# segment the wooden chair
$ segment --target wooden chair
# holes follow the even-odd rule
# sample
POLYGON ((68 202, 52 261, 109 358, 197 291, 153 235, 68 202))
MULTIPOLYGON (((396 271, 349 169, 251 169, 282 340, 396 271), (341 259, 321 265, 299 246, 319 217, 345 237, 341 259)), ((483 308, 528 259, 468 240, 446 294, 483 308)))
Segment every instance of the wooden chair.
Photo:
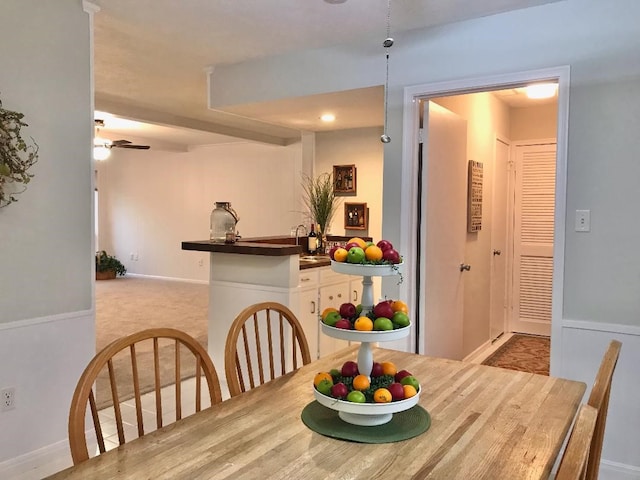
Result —
POLYGON ((120 362, 123 357, 125 361, 130 357, 131 372, 118 372, 118 379, 131 374, 132 378, 138 436, 145 435, 138 363, 142 354, 136 355, 136 345, 143 350, 142 342, 152 342, 152 352, 148 348, 147 359, 152 355, 154 381, 156 429, 163 427, 163 410, 161 390, 160 340, 174 351, 171 369, 175 372, 175 416, 176 421, 182 418, 182 397, 181 370, 187 362, 195 362, 195 411, 201 411, 201 396, 202 392, 201 379, 203 374, 207 382, 211 405, 222 402, 221 390, 218 377, 213 364, 205 349, 191 336, 181 331, 169 328, 155 328, 141 331, 121 338, 108 345, 93 358, 80 377, 73 396, 69 415, 68 430, 71 453, 74 465, 89 459, 85 426, 85 419, 87 415, 87 404, 89 404, 98 446, 100 454, 105 452, 105 440, 94 393, 94 384, 105 367, 108 371, 108 378, 119 443, 124 444, 125 440, 122 411, 120 404, 122 400, 118 393, 114 361, 120 362), (118 360, 113 357, 120 353, 118 360), (184 356, 186 361, 181 363, 184 356))
POLYGON ((264 302, 247 307, 235 319, 227 335, 225 350, 225 370, 230 396, 237 396, 247 390, 247 380, 250 389, 262 384, 279 376, 311 362, 310 353, 306 337, 300 323, 293 313, 284 305, 273 302, 264 302), (267 362, 269 377, 264 376, 267 362), (299 365, 298 355, 301 355, 302 365, 299 365))
POLYGON ((613 374, 616 366, 622 343, 616 340, 612 340, 604 356, 595 379, 595 381, 588 400, 588 405, 594 407, 598 411, 594 437, 592 441, 589 456, 586 472, 586 480, 596 480, 598 477, 607 414, 613 374))
POLYGON ((595 408, 584 403, 578 413, 570 436, 564 452, 557 472, 555 476, 555 480, 584 480, 586 475, 586 468, 597 420, 598 412, 595 408))

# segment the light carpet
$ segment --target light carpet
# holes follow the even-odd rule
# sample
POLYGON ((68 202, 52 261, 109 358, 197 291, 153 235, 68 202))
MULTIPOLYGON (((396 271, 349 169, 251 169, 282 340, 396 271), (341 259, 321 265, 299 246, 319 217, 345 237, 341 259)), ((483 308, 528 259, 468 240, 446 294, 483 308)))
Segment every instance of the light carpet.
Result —
MULTIPOLYGON (((181 330, 192 336, 206 349, 207 345, 208 319, 208 285, 159 279, 125 276, 112 280, 96 281, 96 352, 100 350, 113 341, 123 336, 148 328, 169 327, 181 330)), ((142 393, 152 391, 154 387, 153 352, 152 341, 147 341, 135 346, 142 393)), ((114 360, 119 397, 121 402, 133 397, 133 390, 130 355, 119 355, 114 360)), ((173 344, 160 343, 161 387, 175 382, 173 344)), ((96 390, 97 402, 100 409, 112 404, 108 385, 108 374, 105 369, 98 378, 96 390)), ((195 374, 195 361, 183 361, 181 367, 181 379, 189 378, 195 374)), ((181 359, 186 360, 190 355, 183 355, 181 359)), ((216 366, 219 374, 222 366, 216 366)))
POLYGON ((482 364, 514 370, 527 372, 549 376, 550 352, 550 337, 520 334, 514 334, 510 339, 482 363, 482 364))

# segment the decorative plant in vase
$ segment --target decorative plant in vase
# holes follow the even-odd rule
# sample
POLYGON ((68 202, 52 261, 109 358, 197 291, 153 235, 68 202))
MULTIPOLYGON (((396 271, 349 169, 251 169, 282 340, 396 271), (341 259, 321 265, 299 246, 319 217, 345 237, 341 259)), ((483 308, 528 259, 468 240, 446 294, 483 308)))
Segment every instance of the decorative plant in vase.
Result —
POLYGON ((28 145, 21 135, 20 131, 22 127, 28 126, 23 120, 24 114, 2 108, 2 104, 0 100, 0 208, 17 201, 16 195, 23 192, 33 176, 27 170, 38 160, 38 145, 33 140, 33 145, 28 145), (19 183, 25 187, 19 190, 19 183))
POLYGON ((114 256, 108 255, 106 251, 96 252, 95 258, 96 274, 96 280, 112 279, 119 275, 124 276, 126 273, 126 267, 114 256))
POLYGON ((331 173, 323 173, 315 177, 303 175, 304 204, 307 208, 312 219, 315 223, 319 225, 320 230, 319 234, 322 243, 321 248, 326 248, 326 237, 327 229, 331 221, 339 206, 339 198, 335 196, 333 179, 331 173))

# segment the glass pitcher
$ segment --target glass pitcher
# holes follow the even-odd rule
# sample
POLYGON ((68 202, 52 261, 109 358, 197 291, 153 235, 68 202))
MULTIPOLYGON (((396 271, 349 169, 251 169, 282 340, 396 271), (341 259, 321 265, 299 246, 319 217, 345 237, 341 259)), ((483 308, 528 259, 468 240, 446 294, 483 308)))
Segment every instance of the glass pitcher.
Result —
POLYGON ((238 215, 232 207, 230 202, 215 202, 215 206, 211 213, 210 222, 210 241, 213 243, 234 243, 236 239, 236 225, 239 219, 238 215))

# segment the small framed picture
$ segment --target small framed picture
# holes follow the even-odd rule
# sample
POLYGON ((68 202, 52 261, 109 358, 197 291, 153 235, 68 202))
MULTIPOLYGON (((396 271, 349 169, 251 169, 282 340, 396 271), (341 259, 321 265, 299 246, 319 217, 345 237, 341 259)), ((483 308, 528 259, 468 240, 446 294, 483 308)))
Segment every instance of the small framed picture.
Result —
POLYGON ((355 195, 357 191, 356 169, 355 165, 333 165, 333 171, 334 193, 337 195, 355 195))
POLYGON ((344 210, 345 214, 344 221, 344 228, 348 230, 366 230, 368 227, 368 211, 366 203, 344 203, 344 210))

